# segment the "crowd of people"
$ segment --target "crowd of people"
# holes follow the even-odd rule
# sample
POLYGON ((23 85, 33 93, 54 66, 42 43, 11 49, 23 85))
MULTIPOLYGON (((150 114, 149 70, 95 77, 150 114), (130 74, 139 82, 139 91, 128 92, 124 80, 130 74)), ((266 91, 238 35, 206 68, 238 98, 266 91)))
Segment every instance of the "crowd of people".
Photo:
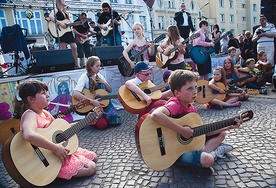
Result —
MULTIPOLYGON (((264 87, 267 81, 271 81, 272 73, 265 72, 265 76, 257 74, 262 70, 256 66, 265 67, 269 65, 274 68, 274 45, 273 41, 276 36, 276 30, 273 24, 268 23, 263 14, 260 18, 260 26, 253 32, 247 31, 236 38, 231 33, 228 37, 223 36, 218 25, 214 25, 211 40, 207 34, 209 29, 208 22, 204 20, 200 21, 198 32, 192 27, 190 14, 185 11, 185 4, 181 3, 179 12, 174 15, 178 26, 171 25, 167 29, 167 39, 157 47, 157 52, 166 56, 170 56, 170 48, 177 47, 175 57, 169 61, 167 66, 168 70, 164 72, 163 81, 168 84, 162 91, 162 96, 158 99, 152 99, 138 86, 145 83, 151 83, 152 68, 149 64, 149 59, 148 55, 154 52, 153 44, 143 36, 144 28, 141 23, 134 23, 133 28, 135 38, 126 48, 123 54, 134 70, 134 77, 125 82, 125 87, 138 95, 145 101, 146 107, 138 113, 138 119, 146 114, 159 124, 173 130, 186 139, 193 137, 194 132, 191 128, 181 126, 169 118, 179 118, 191 113, 197 113, 196 108, 193 104, 196 100, 198 90, 197 85, 198 80, 205 80, 209 83, 205 86, 227 96, 224 100, 214 99, 207 103, 206 107, 222 110, 223 108, 240 107, 243 101, 250 97, 243 88, 239 87, 240 71, 247 74, 252 75, 244 85, 249 88, 259 89, 262 94, 267 92, 264 87), (185 69, 185 62, 186 44, 182 42, 189 37, 190 32, 200 33, 198 37, 193 40, 193 46, 209 47, 214 48, 215 54, 227 53, 228 57, 224 61, 223 65, 214 69, 212 78, 207 77, 211 70, 211 58, 210 53, 203 63, 197 63, 198 73, 193 72, 185 69), (148 50, 141 55, 142 59, 138 62, 131 60, 128 53, 131 50, 140 50, 149 45, 148 50), (257 42, 258 62, 254 58, 254 42, 257 42), (227 94, 229 89, 241 91, 227 94), (217 83, 222 83, 224 88, 219 87, 217 83), (219 38, 221 42, 216 42, 219 38)), ((96 170, 97 155, 93 152, 80 148, 72 155, 68 155, 69 151, 60 143, 52 143, 37 132, 37 128, 47 128, 54 120, 53 116, 45 109, 49 103, 48 87, 44 82, 31 80, 19 84, 19 96, 24 104, 21 119, 21 129, 25 140, 37 146, 50 150, 62 160, 62 167, 58 177, 66 179, 83 176, 92 176, 96 170), (72 165, 76 170, 70 171, 72 165)), ((77 21, 83 23, 73 27, 73 32, 68 32, 60 37, 61 47, 65 49, 66 43, 70 44, 75 61, 75 64, 78 68, 77 57, 81 59, 80 67, 85 67, 86 71, 81 75, 75 88, 72 96, 78 100, 88 100, 91 105, 97 107, 103 105, 99 99, 91 99, 81 92, 86 89, 93 93, 99 89, 103 89, 110 93, 113 89, 100 73, 101 61, 99 57, 91 55, 88 42, 75 44, 73 33, 84 41, 90 33, 98 35, 97 45, 101 45, 104 40, 109 46, 116 45, 121 45, 121 38, 118 27, 121 23, 118 13, 112 9, 108 3, 102 3, 102 12, 97 23, 93 22, 88 23, 86 13, 82 13, 77 21), (109 31, 109 26, 104 24, 113 19, 113 30, 109 31), (101 30, 109 32, 105 36, 101 36, 101 30), (87 63, 82 60, 87 57, 87 63)), ((223 142, 226 136, 226 130, 237 128, 243 123, 241 119, 236 119, 234 124, 207 134, 204 147, 196 151, 187 152, 180 156, 176 162, 184 166, 191 166, 199 168, 210 168, 216 159, 225 157, 226 153, 232 150, 233 146, 223 142)), ((111 102, 103 110, 103 114, 88 123, 102 129, 109 125, 116 126, 122 123, 119 115, 111 102)), ((66 27, 62 20, 68 19, 69 15, 65 8, 66 4, 64 0, 56 0, 56 21, 53 10, 50 16, 51 21, 55 22, 62 28, 66 27)))

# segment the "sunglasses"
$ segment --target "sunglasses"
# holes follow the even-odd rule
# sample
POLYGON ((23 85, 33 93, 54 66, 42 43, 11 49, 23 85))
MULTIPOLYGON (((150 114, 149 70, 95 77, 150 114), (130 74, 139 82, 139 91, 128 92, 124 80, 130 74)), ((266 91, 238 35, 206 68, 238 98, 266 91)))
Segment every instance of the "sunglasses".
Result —
POLYGON ((138 73, 147 77, 151 75, 151 73, 145 73, 147 74, 138 73))

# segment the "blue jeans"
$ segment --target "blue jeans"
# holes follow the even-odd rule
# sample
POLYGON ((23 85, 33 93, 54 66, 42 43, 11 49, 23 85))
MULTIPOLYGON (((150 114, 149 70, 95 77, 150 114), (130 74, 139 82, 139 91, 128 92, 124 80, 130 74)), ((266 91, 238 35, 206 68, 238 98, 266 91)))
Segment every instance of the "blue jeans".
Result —
MULTIPOLYGON (((110 46, 115 46, 114 43, 114 39, 113 35, 114 36, 112 31, 110 31, 110 32, 107 36, 103 36, 103 41, 106 41, 107 45, 110 46)), ((121 46, 122 44, 120 32, 116 31, 118 32, 115 32, 115 38, 116 46, 121 46)))
POLYGON ((200 161, 201 153, 204 151, 202 150, 198 150, 200 151, 196 151, 188 152, 183 154, 178 158, 177 163, 179 165, 190 166, 195 167, 202 168, 202 166, 200 161))

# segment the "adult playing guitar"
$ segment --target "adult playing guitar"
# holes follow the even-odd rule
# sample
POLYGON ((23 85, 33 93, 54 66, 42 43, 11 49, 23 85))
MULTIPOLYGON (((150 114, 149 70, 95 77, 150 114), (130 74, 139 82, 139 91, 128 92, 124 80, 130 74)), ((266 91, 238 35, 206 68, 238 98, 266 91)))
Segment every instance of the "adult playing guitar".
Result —
POLYGON ((114 11, 111 7, 109 3, 105 2, 103 2, 102 5, 102 11, 103 11, 99 17, 97 26, 101 29, 102 29, 103 41, 106 41, 107 45, 110 46, 114 46, 121 45, 121 37, 120 33, 118 29, 118 26, 121 25, 120 17, 117 11, 114 11))
POLYGON ((56 29, 57 32, 52 32, 52 34, 55 33, 59 32, 65 29, 69 30, 62 35, 63 36, 60 35, 56 36, 58 42, 60 39, 60 48, 63 49, 67 49, 67 44, 70 44, 70 49, 71 47, 73 58, 74 56, 75 67, 78 68, 77 49, 74 37, 72 32, 70 28, 68 28, 68 24, 71 23, 70 18, 70 14, 67 12, 65 7, 67 6, 65 1, 63 0, 56 0, 56 8, 50 13, 49 17, 51 21, 49 24, 49 25, 54 23, 55 24, 57 28, 56 29), (58 37, 60 37, 59 39, 58 41, 58 37))
POLYGON ((80 14, 80 17, 73 23, 81 21, 81 25, 79 25, 73 26, 73 31, 76 37, 77 48, 78 58, 80 58, 80 66, 83 67, 84 67, 85 63, 84 62, 84 54, 86 58, 90 57, 92 54, 90 48, 90 42, 89 44, 90 39, 89 37, 96 33, 89 26, 87 19, 87 14, 83 12, 83 13, 80 14))

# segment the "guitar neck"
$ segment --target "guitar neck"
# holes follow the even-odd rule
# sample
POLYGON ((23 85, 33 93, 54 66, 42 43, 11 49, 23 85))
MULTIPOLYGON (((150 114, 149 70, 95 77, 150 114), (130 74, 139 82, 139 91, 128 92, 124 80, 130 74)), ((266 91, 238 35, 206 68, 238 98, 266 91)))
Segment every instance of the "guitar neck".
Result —
MULTIPOLYGON (((169 53, 171 53, 178 49, 179 47, 179 45, 174 46, 172 49, 170 49, 169 53)), ((184 44, 190 40, 190 37, 189 37, 183 41, 182 44, 184 44)))
POLYGON ((231 125, 235 125, 236 123, 235 118, 232 118, 224 120, 218 122, 207 124, 200 126, 192 128, 194 132, 193 138, 194 137, 195 137, 209 133, 220 129, 231 125))
POLYGON ((91 112, 93 113, 90 113, 86 116, 87 117, 81 120, 77 123, 72 126, 64 131, 62 134, 64 138, 63 139, 62 137, 60 142, 61 142, 65 140, 67 140, 82 129, 90 123, 88 122, 90 122, 96 118, 98 114, 95 112, 91 112))
POLYGON ((67 110, 60 112, 59 112, 56 114, 52 116, 56 119, 59 114, 66 115, 70 113, 75 111, 76 109, 74 105, 72 105, 72 106, 67 109, 67 110))
POLYGON ((116 98, 119 96, 117 95, 113 94, 115 95, 97 95, 93 98, 101 98, 99 99, 104 100, 116 98))
POLYGON ((167 83, 165 83, 151 88, 149 88, 151 92, 153 92, 159 90, 168 86, 170 85, 167 83))
POLYGON ((135 59, 138 58, 140 55, 141 57, 141 54, 145 52, 150 46, 148 45, 140 51, 132 57, 135 59))

